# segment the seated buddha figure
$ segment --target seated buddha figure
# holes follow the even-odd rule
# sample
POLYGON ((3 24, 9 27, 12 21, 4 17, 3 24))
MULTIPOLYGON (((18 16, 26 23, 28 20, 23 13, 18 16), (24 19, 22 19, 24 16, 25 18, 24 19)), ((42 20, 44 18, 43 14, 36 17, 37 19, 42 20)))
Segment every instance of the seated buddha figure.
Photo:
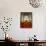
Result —
POLYGON ((30 21, 32 21, 28 16, 24 16, 24 18, 22 22, 21 23, 21 27, 24 28, 32 28, 32 22, 30 21))

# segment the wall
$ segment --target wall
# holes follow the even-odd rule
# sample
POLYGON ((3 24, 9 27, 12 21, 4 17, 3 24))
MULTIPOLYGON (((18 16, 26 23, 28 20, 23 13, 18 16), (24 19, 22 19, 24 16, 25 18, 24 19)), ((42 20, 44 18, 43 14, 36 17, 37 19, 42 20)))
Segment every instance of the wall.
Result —
MULTIPOLYGON (((13 19, 12 25, 10 31, 7 32, 10 34, 10 37, 13 37, 13 39, 16 39, 16 40, 28 40, 29 39, 29 37, 32 37, 35 34, 37 35, 37 39, 39 39, 39 40, 44 40, 45 39, 45 35, 46 33, 45 33, 46 28, 45 28, 46 26, 45 26, 45 15, 46 15, 45 11, 46 12, 46 8, 42 7, 41 8, 34 8, 30 6, 29 1, 28 0, 0 0, 0 20, 3 16, 6 16, 6 17, 12 17, 13 19), (20 12, 32 12, 33 15, 32 16, 33 17, 33 20, 32 21, 33 21, 33 27, 31 29, 22 29, 20 28, 20 12), (45 33, 45 34, 44 33, 45 33)), ((2 32, 4 34, 3 31, 0 31, 0 35, 2 35, 2 32)), ((4 39, 4 37, 0 36, 0 39, 4 39)))

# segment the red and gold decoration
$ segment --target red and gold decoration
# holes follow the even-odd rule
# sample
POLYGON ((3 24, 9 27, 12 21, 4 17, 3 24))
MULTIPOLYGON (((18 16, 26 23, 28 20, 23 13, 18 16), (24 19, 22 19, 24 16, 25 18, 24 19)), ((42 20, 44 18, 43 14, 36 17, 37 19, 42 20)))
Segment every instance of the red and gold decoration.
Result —
POLYGON ((23 28, 32 28, 32 12, 21 12, 20 23, 20 27, 23 28))

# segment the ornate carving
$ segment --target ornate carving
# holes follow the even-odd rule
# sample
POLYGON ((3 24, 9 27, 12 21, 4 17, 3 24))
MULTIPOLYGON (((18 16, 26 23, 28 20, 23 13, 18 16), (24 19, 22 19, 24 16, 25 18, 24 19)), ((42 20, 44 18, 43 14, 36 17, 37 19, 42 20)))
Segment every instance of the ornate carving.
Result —
POLYGON ((43 0, 29 0, 29 3, 33 6, 31 7, 38 8, 40 6, 43 0))

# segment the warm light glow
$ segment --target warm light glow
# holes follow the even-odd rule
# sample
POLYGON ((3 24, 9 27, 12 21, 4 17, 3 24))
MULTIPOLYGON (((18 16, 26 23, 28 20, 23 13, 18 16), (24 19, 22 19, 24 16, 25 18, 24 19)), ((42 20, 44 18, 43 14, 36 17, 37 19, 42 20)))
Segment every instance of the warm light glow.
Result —
POLYGON ((24 17, 24 22, 27 21, 29 21, 29 17, 27 16, 24 17))
POLYGON ((8 34, 5 36, 8 37, 8 34))

